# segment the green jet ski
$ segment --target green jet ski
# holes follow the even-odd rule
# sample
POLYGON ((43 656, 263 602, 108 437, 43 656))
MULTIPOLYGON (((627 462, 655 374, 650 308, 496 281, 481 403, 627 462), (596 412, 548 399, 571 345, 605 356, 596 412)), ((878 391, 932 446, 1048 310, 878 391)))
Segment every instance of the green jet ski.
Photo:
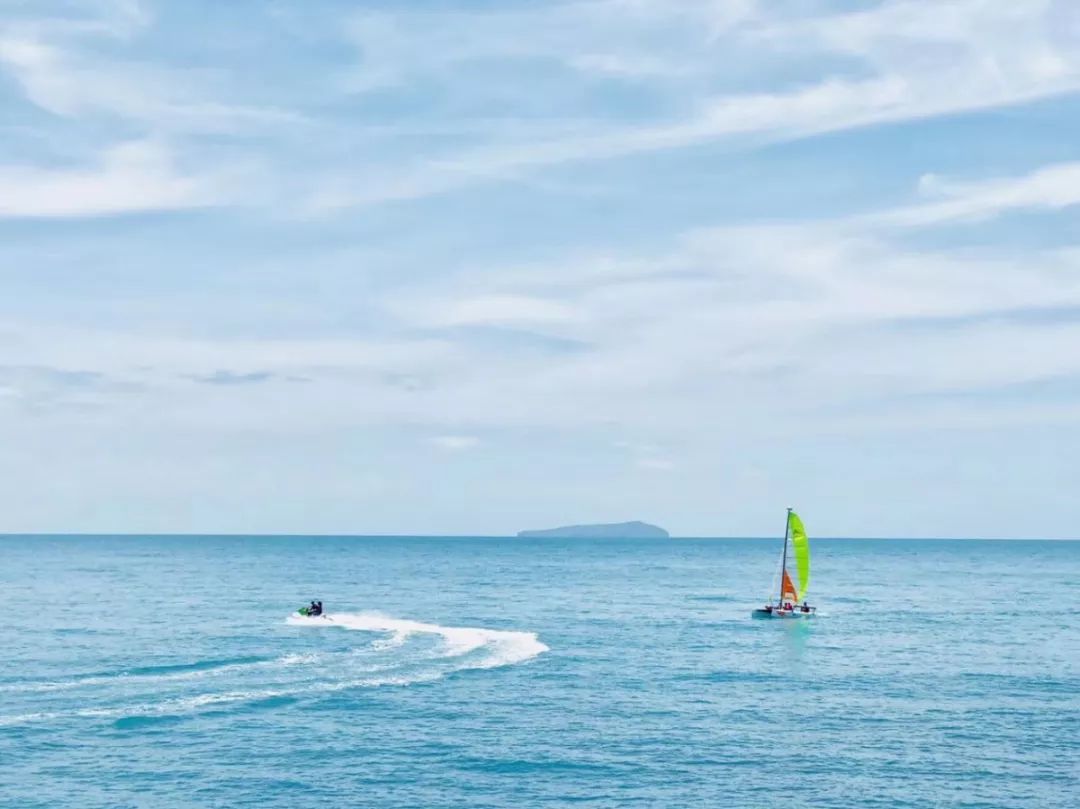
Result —
POLYGON ((302 607, 297 610, 298 614, 305 617, 327 617, 324 612, 322 602, 318 601, 319 602, 312 602, 311 605, 302 607))

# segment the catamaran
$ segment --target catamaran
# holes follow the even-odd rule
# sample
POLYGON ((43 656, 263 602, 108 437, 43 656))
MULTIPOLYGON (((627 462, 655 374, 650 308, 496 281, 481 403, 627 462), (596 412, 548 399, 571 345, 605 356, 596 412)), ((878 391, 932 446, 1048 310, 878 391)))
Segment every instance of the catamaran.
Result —
POLYGON ((805 599, 809 581, 810 569, 809 542, 802 521, 792 509, 788 508, 781 565, 780 594, 776 604, 770 603, 753 611, 752 618, 806 619, 815 616, 816 608, 808 605, 805 599), (794 554, 799 585, 797 588, 788 571, 788 552, 789 542, 794 554))

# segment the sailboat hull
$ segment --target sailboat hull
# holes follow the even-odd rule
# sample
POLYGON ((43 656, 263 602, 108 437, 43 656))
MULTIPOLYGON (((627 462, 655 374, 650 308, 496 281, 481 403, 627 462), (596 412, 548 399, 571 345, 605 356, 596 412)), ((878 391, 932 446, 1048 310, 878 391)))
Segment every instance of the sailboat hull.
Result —
POLYGON ((752 611, 752 617, 756 619, 800 620, 810 619, 814 617, 816 611, 803 612, 800 610, 767 610, 763 608, 759 608, 752 611))

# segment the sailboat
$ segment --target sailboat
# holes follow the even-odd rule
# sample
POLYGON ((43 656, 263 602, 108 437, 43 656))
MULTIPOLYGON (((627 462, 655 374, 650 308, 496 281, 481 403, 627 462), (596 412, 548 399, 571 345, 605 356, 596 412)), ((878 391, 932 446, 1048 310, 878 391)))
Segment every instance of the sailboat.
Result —
POLYGON ((802 521, 792 509, 788 508, 781 565, 780 594, 776 604, 770 603, 753 611, 752 617, 757 618, 804 619, 813 618, 817 609, 808 605, 805 599, 809 581, 810 571, 809 543, 802 521), (793 552, 798 582, 798 587, 788 571, 789 543, 793 552))

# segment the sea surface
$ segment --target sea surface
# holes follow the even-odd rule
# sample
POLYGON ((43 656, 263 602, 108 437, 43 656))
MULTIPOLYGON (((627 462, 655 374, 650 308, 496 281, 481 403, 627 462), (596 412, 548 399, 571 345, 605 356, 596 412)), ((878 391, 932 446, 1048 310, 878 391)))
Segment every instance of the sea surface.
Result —
POLYGON ((578 541, 542 539, 255 537, 0 537, 0 808, 135 807, 681 807, 1080 807, 1080 542, 814 540, 811 596, 821 613, 810 623, 750 620, 750 610, 763 602, 777 566, 779 540, 578 541), (332 620, 289 618, 298 605, 321 598, 332 620))

